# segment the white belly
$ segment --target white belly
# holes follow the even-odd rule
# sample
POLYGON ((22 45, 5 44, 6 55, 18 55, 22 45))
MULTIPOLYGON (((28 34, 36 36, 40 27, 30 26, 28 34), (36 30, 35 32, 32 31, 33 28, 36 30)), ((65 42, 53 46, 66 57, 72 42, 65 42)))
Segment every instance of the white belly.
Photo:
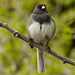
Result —
POLYGON ((42 28, 40 30, 40 24, 37 22, 33 22, 28 28, 29 33, 31 38, 36 42, 41 43, 39 42, 46 43, 47 43, 48 40, 46 38, 47 35, 51 40, 52 35, 53 37, 53 32, 55 28, 54 25, 54 23, 52 21, 50 25, 46 24, 47 23, 42 24, 42 28))

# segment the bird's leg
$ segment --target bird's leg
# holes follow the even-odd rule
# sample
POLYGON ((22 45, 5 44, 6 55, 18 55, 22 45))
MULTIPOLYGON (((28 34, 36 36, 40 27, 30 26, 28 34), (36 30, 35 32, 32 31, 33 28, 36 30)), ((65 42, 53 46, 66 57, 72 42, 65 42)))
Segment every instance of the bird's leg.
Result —
POLYGON ((46 44, 46 47, 48 47, 48 44, 49 40, 46 44))
POLYGON ((33 47, 33 45, 32 47, 31 42, 34 40, 30 38, 29 39, 29 44, 32 49, 33 47))
POLYGON ((49 54, 50 52, 50 47, 48 45, 49 40, 46 45, 48 52, 49 54))
POLYGON ((47 50, 49 54, 51 49, 49 46, 48 47, 47 45, 47 50))

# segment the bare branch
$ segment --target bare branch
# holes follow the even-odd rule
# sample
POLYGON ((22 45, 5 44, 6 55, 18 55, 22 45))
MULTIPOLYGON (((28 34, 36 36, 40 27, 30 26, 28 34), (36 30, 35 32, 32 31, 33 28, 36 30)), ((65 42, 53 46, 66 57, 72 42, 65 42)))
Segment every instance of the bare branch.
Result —
POLYGON ((30 43, 31 45, 41 49, 46 52, 58 58, 63 61, 63 64, 67 63, 75 66, 75 61, 73 61, 61 55, 60 55, 54 51, 49 47, 49 48, 43 46, 37 43, 32 41, 31 40, 31 43, 28 38, 17 31, 16 31, 10 27, 9 27, 7 23, 4 23, 0 22, 0 27, 2 27, 6 29, 14 35, 14 36, 19 38, 23 40, 28 43, 30 42, 30 43))

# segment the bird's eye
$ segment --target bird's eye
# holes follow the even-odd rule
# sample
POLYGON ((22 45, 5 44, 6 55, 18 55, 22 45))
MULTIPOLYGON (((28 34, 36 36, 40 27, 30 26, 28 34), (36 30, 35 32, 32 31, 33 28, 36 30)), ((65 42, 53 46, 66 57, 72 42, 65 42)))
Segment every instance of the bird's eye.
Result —
POLYGON ((44 5, 40 8, 43 10, 46 8, 44 5))

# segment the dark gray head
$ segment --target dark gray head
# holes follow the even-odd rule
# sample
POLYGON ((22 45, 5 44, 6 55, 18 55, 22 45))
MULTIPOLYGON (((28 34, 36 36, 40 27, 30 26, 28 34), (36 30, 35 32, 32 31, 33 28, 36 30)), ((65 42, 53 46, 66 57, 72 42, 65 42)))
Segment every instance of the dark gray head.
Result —
POLYGON ((40 14, 44 13, 48 13, 46 9, 46 5, 44 4, 39 4, 35 6, 33 13, 40 14))

